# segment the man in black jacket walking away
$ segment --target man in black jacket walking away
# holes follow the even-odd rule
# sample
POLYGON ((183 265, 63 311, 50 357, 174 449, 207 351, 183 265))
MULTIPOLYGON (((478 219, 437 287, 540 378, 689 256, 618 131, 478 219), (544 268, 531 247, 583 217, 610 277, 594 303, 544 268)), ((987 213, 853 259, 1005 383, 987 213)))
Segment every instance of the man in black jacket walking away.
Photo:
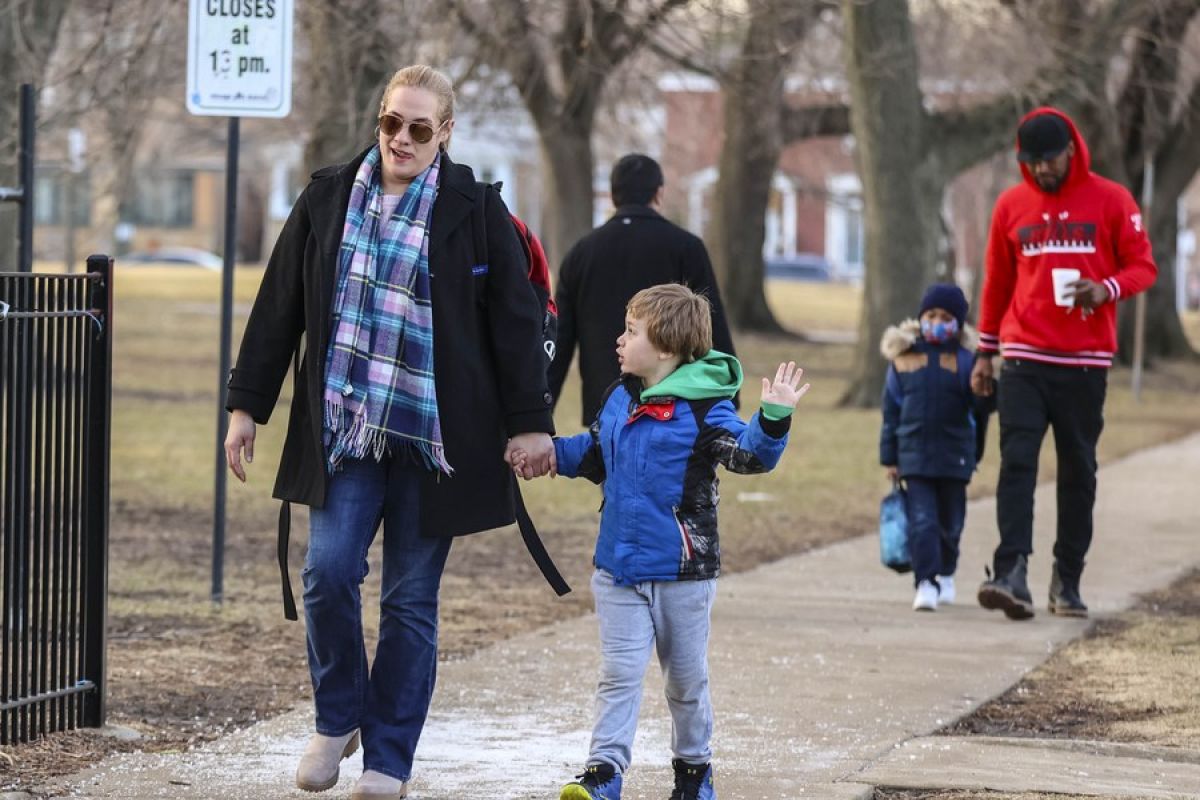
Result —
POLYGON ((663 173, 657 161, 643 154, 628 154, 617 161, 611 172, 611 192, 616 211, 607 222, 575 243, 562 262, 555 298, 559 314, 557 349, 549 374, 550 390, 557 401, 578 344, 582 392, 582 425, 589 425, 599 410, 602 393, 620 374, 616 351, 616 339, 623 331, 627 303, 639 290, 663 283, 680 283, 707 297, 712 309, 713 348, 734 356, 733 344, 709 257, 701 239, 667 220, 660 213, 663 189, 663 173))

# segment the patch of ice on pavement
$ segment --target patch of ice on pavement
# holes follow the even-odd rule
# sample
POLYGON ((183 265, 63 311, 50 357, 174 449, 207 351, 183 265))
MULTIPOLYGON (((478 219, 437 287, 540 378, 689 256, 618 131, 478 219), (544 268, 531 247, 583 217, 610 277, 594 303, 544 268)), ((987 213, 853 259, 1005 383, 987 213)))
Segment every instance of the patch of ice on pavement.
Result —
MULTIPOLYGON (((414 796, 424 798, 483 796, 500 800, 513 800, 554 791, 580 771, 588 752, 591 728, 577 727, 567 728, 546 715, 520 714, 490 716, 462 711, 431 713, 417 751, 413 786, 414 796)), ((634 756, 637 762, 665 764, 671 759, 669 723, 643 719, 635 741, 634 756)))

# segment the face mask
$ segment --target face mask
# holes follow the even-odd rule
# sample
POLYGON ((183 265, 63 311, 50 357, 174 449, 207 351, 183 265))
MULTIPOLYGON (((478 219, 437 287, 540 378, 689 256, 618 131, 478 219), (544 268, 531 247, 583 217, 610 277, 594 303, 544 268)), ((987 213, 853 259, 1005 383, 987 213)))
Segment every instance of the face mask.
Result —
POLYGON ((928 320, 921 320, 920 324, 921 334, 926 341, 933 344, 939 344, 948 341, 957 336, 958 332, 958 321, 953 319, 948 322, 938 322, 934 323, 928 320))

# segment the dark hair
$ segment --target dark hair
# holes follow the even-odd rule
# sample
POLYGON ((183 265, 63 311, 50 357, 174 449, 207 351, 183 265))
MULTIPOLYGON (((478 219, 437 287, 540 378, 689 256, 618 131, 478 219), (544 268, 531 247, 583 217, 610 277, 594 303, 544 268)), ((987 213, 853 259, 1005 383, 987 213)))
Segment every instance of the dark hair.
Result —
POLYGON ((614 164, 610 177, 611 196, 614 206, 621 206, 631 204, 648 205, 657 191, 664 183, 661 167, 653 158, 642 154, 634 153, 625 155, 614 164))

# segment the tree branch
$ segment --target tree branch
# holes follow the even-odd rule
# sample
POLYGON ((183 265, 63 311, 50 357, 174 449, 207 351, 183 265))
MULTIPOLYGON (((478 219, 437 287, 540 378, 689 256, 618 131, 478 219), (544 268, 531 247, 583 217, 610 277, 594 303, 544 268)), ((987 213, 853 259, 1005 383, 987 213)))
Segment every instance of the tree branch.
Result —
POLYGON ((1162 197, 1179 198, 1200 168, 1200 79, 1198 79, 1190 91, 1182 114, 1165 136, 1158 151, 1155 162, 1155 194, 1162 197))
POLYGON ((1134 180, 1140 173, 1146 152, 1155 150, 1166 131, 1176 94, 1176 81, 1180 66, 1180 43, 1187 32, 1190 21, 1200 10, 1200 0, 1174 0, 1156 8, 1155 12, 1137 27, 1136 34, 1138 38, 1125 84, 1115 104, 1115 112, 1119 121, 1126 171, 1134 180))

